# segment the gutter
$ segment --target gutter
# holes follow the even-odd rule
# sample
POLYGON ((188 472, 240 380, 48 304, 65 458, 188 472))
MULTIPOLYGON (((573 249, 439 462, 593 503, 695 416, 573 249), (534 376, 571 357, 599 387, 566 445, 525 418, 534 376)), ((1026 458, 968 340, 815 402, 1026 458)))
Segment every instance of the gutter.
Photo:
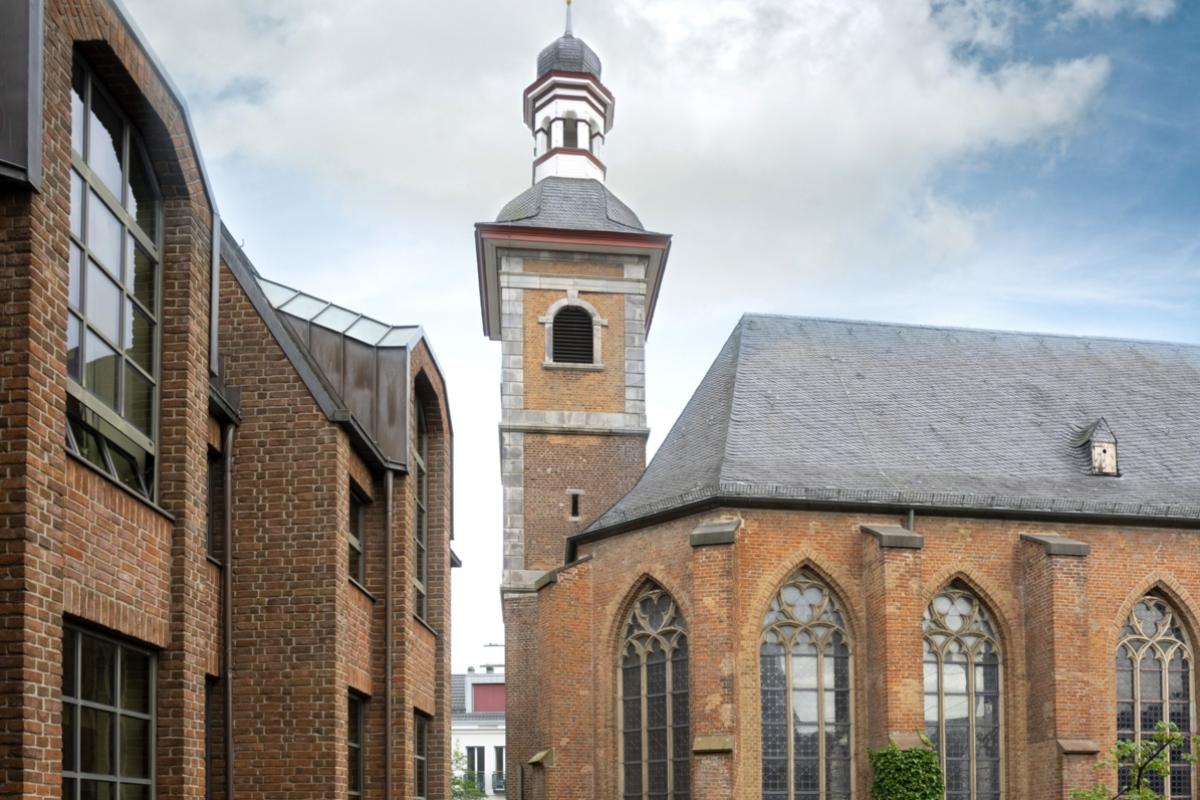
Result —
POLYGON ((930 504, 926 505, 907 503, 873 503, 858 501, 828 501, 715 495, 595 529, 591 529, 568 537, 566 541, 565 563, 576 562, 578 546, 600 541, 633 530, 722 507, 773 510, 806 510, 905 516, 917 513, 927 516, 1036 521, 1107 525, 1125 525, 1200 530, 1200 519, 1173 517, 1126 515, 1096 512, 1038 511, 1015 509, 990 509, 930 504))
POLYGON ((385 593, 385 669, 384 700, 385 711, 384 732, 385 763, 383 797, 392 798, 393 774, 394 767, 393 726, 394 711, 393 684, 394 640, 393 600, 394 594, 393 567, 394 551, 393 533, 394 511, 394 471, 388 470, 385 474, 385 565, 386 570, 385 593))
POLYGON ((233 516, 232 512, 233 490, 233 449, 235 425, 227 422, 222 427, 222 452, 224 476, 224 511, 222 589, 222 631, 224 650, 224 676, 223 690, 225 733, 224 746, 225 754, 225 796, 227 800, 235 800, 235 755, 233 713, 234 705, 233 676, 233 572, 233 516))

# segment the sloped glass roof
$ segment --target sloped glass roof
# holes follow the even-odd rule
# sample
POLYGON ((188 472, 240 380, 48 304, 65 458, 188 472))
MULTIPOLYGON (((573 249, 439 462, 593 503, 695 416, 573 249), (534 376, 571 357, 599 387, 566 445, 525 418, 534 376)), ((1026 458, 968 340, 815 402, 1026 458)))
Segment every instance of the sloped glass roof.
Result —
POLYGON ((298 319, 309 322, 331 331, 348 336, 371 346, 384 347, 402 347, 410 343, 419 330, 417 326, 391 326, 279 283, 256 276, 265 296, 275 309, 298 319))

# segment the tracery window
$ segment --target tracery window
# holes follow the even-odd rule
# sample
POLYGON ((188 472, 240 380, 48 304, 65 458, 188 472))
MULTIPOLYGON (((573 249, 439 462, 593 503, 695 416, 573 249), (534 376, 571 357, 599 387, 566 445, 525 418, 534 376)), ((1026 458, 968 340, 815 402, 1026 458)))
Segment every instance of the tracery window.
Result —
POLYGON ((688 654, 685 622, 671 597, 657 585, 649 584, 639 595, 627 620, 621 657, 620 702, 622 741, 622 795, 625 800, 688 800, 690 796, 690 748, 688 698, 688 654))
POLYGON ((844 613, 829 587, 812 570, 800 569, 776 594, 764 619, 760 652, 762 763, 763 800, 849 800, 852 796, 851 651, 844 613))
MULTIPOLYGON (((1159 596, 1147 595, 1135 604, 1121 631, 1116 657, 1117 693, 1117 735, 1120 740, 1135 741, 1152 734, 1158 722, 1165 719, 1173 723, 1186 735, 1195 730, 1191 707, 1191 651, 1187 637, 1173 608, 1159 596)), ((1150 788, 1170 800, 1195 797, 1195 780, 1191 766, 1184 758, 1186 750, 1172 750, 1169 781, 1159 774, 1151 777, 1150 788)), ((1122 787, 1126 786, 1131 776, 1124 768, 1118 776, 1122 787)))
POLYGON ((72 83, 72 151, 67 333, 68 414, 67 445, 70 450, 138 494, 153 499, 157 395, 159 372, 159 267, 161 255, 161 194, 141 137, 82 60, 75 59, 72 83))
POLYGON ((924 687, 926 732, 938 753, 945 775, 947 800, 1000 800, 1002 785, 1001 762, 1000 655, 993 624, 987 611, 975 595, 964 587, 953 585, 936 595, 924 614, 924 687))

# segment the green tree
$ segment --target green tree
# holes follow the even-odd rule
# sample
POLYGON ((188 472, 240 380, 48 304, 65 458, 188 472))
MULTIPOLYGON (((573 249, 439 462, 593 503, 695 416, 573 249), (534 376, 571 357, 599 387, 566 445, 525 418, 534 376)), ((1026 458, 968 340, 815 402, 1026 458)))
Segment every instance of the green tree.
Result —
POLYGON ((1150 785, 1153 779, 1169 780, 1172 752, 1184 751, 1181 757, 1190 763, 1195 763, 1197 739, 1182 735, 1175 724, 1161 721, 1157 724, 1154 734, 1138 742, 1121 740, 1111 749, 1109 757, 1097 762, 1096 769, 1106 770, 1118 769, 1119 782, 1116 792, 1100 782, 1088 789, 1076 789, 1071 792, 1071 800, 1162 800, 1163 795, 1152 789, 1150 785))
POLYGON ((476 782, 484 779, 482 774, 478 775, 468 772, 466 755, 456 743, 452 758, 452 776, 451 780, 452 800, 474 800, 487 797, 476 782))

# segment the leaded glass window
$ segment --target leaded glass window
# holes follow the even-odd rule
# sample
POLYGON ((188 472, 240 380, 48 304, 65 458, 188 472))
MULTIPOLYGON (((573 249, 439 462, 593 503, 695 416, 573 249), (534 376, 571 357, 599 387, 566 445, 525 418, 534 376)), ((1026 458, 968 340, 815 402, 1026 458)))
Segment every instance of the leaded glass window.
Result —
POLYGON ((947 800, 999 800, 1002 792, 1000 654, 992 620, 980 601, 965 587, 954 585, 936 595, 924 614, 924 688, 926 733, 933 743, 944 770, 947 800))
POLYGON ((683 618, 671 597, 659 587, 649 584, 639 595, 626 622, 620 665, 620 707, 622 742, 621 778, 624 800, 687 800, 690 796, 690 748, 688 698, 688 656, 686 628, 683 618))
POLYGON ((68 405, 67 445, 70 450, 137 493, 153 499, 157 395, 159 375, 159 269, 161 249, 161 195, 140 136, 85 63, 76 58, 72 83, 72 168, 70 174, 67 345, 68 405))
POLYGON ((764 619, 760 652, 760 676, 763 800, 849 800, 853 795, 851 690, 851 652, 844 613, 829 587, 810 569, 800 569, 776 594, 764 619))
MULTIPOLYGON (((1172 606, 1160 597, 1149 595, 1140 599, 1133 608, 1122 629, 1116 655, 1117 697, 1117 735, 1120 740, 1137 741, 1154 733, 1156 724, 1164 719, 1175 724, 1186 737, 1195 730, 1192 712, 1191 683, 1191 653, 1188 639, 1172 606)), ((1195 779, 1191 765, 1185 760, 1186 748, 1172 750, 1169 780, 1159 774, 1150 777, 1150 788, 1168 800, 1195 797, 1195 779)), ((1128 785, 1131 776, 1127 768, 1121 770, 1118 777, 1122 788, 1128 785)))

